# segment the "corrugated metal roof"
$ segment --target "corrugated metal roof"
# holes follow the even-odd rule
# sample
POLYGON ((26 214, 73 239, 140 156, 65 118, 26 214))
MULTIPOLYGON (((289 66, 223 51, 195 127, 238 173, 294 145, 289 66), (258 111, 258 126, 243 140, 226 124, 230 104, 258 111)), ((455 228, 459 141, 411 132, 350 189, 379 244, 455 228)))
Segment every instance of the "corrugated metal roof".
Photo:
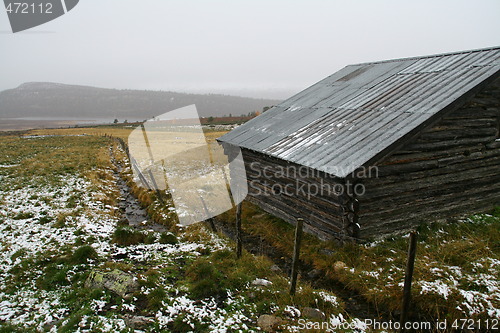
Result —
POLYGON ((343 178, 370 161, 427 121, 485 80, 500 72, 500 47, 488 49, 468 51, 456 53, 352 65, 346 67, 223 136, 218 140, 322 171, 343 178))

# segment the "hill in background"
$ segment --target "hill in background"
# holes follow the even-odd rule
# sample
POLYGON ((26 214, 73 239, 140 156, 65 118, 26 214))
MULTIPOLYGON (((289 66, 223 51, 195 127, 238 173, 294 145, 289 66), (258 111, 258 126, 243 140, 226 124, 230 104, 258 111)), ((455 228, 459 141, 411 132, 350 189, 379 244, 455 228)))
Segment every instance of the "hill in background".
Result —
POLYGON ((133 90, 124 90, 100 88, 84 86, 37 82, 31 82, 23 84, 16 88, 0 92, 0 117, 7 118, 23 118, 27 117, 68 119, 73 118, 103 118, 124 120, 125 119, 148 119, 166 112, 189 105, 195 104, 201 117, 213 117, 246 115, 257 111, 261 111, 264 107, 279 104, 279 100, 249 98, 216 94, 192 94, 163 91, 133 90))

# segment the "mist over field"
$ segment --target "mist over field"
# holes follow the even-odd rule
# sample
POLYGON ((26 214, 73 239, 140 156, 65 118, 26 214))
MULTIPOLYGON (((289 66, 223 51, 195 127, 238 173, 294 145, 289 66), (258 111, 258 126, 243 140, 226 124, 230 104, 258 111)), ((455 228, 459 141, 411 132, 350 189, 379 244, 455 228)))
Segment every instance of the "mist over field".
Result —
POLYGON ((0 118, 16 118, 27 117, 68 119, 75 118, 82 119, 105 118, 122 120, 129 119, 144 120, 172 110, 192 104, 196 104, 201 117, 235 116, 246 115, 252 112, 261 111, 264 107, 274 105, 280 102, 279 100, 250 98, 216 94, 190 94, 165 91, 110 89, 64 84, 37 82, 39 83, 25 83, 16 88, 0 92, 0 118))

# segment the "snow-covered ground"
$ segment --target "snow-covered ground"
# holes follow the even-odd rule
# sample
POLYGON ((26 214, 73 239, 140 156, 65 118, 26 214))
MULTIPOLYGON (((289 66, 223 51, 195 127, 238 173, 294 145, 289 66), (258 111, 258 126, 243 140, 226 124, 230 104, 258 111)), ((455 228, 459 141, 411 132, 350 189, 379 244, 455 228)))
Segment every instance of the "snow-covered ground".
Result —
MULTIPOLYGON (((36 282, 44 272, 35 265, 25 268, 31 270, 26 280, 15 285, 16 289, 5 290, 7 286, 12 285, 13 269, 25 269, 22 263, 58 255, 61 248, 73 244, 77 238, 78 231, 94 236, 96 240, 95 248, 103 255, 100 244, 107 244, 117 219, 110 215, 111 210, 98 201, 93 200, 92 193, 87 191, 90 186, 89 182, 83 178, 66 176, 61 185, 37 187, 37 178, 34 177, 31 185, 16 189, 4 188, 0 191, 0 220, 0 244, 2 248, 0 257, 0 320, 42 330, 43 326, 64 317, 68 310, 61 305, 60 297, 67 287, 62 287, 61 290, 48 292, 37 288, 36 282), (79 207, 86 207, 78 213, 76 208, 67 208, 67 201, 78 192, 79 207), (58 216, 64 216, 64 227, 55 227, 58 216)), ((76 266, 76 270, 82 269, 76 266)))
MULTIPOLYGON (((110 242, 112 234, 115 229, 118 218, 114 213, 115 208, 94 199, 103 193, 95 193, 95 187, 85 178, 66 175, 58 185, 39 187, 35 176, 31 185, 15 189, 0 189, 0 245, 3 249, 0 253, 0 320, 22 327, 40 330, 51 326, 54 333, 58 328, 65 325, 70 309, 66 308, 61 299, 70 289, 72 285, 64 286, 55 291, 46 291, 37 287, 36 281, 45 273, 35 265, 32 266, 26 280, 15 284, 15 289, 7 287, 13 285, 13 270, 24 269, 22 265, 31 260, 46 259, 60 255, 61 248, 74 246, 77 239, 92 237, 92 246, 101 258, 127 258, 127 262, 139 262, 155 267, 171 264, 178 257, 186 258, 200 256, 199 251, 209 246, 212 251, 226 247, 226 242, 212 235, 206 243, 180 242, 174 245, 157 243, 132 245, 123 247, 110 242), (78 207, 68 208, 67 204, 76 193, 78 197, 78 207), (57 225, 59 216, 65 216, 64 225, 57 225)), ((229 314, 227 309, 219 310, 213 306, 213 302, 203 303, 196 302, 182 295, 171 303, 165 303, 163 309, 157 313, 156 318, 160 328, 175 319, 175 314, 181 311, 201 319, 210 319, 214 330, 225 331, 224 327, 236 327, 239 322, 245 327, 243 315, 237 311, 229 314)), ((99 327, 105 331, 113 332, 125 329, 124 319, 116 315, 101 315, 103 306, 96 306, 94 316, 84 315, 79 324, 81 331, 92 332, 92 328, 99 327)), ((87 271, 96 265, 91 261, 86 264, 76 265, 67 277, 69 283, 74 273, 87 271)), ((135 306, 132 302, 122 304, 122 308, 133 314, 135 306)), ((236 303, 242 301, 237 298, 228 298, 227 303, 236 303)), ((96 300, 97 304, 105 305, 107 298, 103 295, 103 300, 96 300)), ((112 259, 117 263, 125 259, 112 259)))

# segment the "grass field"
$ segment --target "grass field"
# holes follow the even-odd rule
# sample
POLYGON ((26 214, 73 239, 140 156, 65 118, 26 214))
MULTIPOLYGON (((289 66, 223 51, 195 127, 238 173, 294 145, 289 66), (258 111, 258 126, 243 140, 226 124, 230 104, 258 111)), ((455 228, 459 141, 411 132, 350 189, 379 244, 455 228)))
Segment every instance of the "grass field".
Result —
MULTIPOLYGON (((413 315, 432 321, 446 319, 450 322, 462 319, 488 320, 500 317, 500 209, 487 214, 482 214, 456 220, 448 224, 434 224, 424 225, 419 228, 417 255, 414 274, 412 308, 413 315)), ((332 281, 340 281, 348 288, 355 291, 382 310, 396 313, 401 309, 402 292, 408 247, 408 235, 402 235, 363 244, 350 244, 340 245, 335 242, 322 242, 307 234, 302 246, 302 260, 321 271, 332 281)), ((291 255, 293 250, 294 228, 280 219, 267 215, 254 205, 247 203, 243 207, 243 229, 249 233, 263 238, 287 255, 291 255)), ((230 224, 234 212, 228 212, 221 218, 230 224)))
MULTIPOLYGON (((236 260, 231 243, 222 236, 209 232, 200 224, 185 228, 177 226, 167 207, 161 207, 154 194, 133 186, 133 190, 152 213, 154 221, 168 226, 176 235, 124 227, 119 204, 122 198, 116 184, 116 165, 111 162, 111 155, 123 168, 123 178, 131 180, 130 166, 117 142, 96 132, 80 130, 33 131, 22 137, 5 135, 0 137, 0 149, 6 153, 0 158, 0 247, 0 332, 35 332, 39 331, 62 332, 191 332, 253 331, 257 329, 256 319, 263 313, 280 315, 293 332, 299 310, 306 306, 318 308, 331 320, 363 324, 357 319, 348 317, 336 295, 324 290, 316 290, 302 283, 295 297, 288 295, 288 279, 282 273, 271 271, 272 261, 246 253, 242 259, 236 260), (93 276, 113 275, 118 271, 131 278, 135 287, 126 295, 112 288, 91 286, 93 276)), ((106 134, 123 136, 127 129, 114 129, 106 134)))
MULTIPOLYGON (((185 227, 179 226, 167 190, 162 204, 154 193, 135 185, 125 153, 111 136, 126 139, 133 128, 121 126, 48 130, 35 130, 19 135, 0 135, 0 183, 0 332, 141 332, 229 332, 258 330, 256 321, 263 313, 282 317, 284 331, 299 331, 299 314, 305 307, 318 308, 330 324, 349 323, 356 328, 336 331, 373 331, 358 318, 351 317, 334 291, 316 289, 300 280, 297 296, 288 295, 288 279, 268 258, 247 253, 238 261, 234 254, 234 244, 222 235, 210 232, 201 224, 185 227), (135 229, 124 225, 120 189, 117 185, 118 165, 132 192, 151 215, 151 222, 165 226, 169 232, 135 229), (112 273, 118 270, 136 282, 136 287, 126 296, 105 287, 97 288, 88 286, 89 276, 112 273)), ((468 318, 485 320, 500 317, 499 271, 500 267, 500 214, 498 210, 489 214, 471 216, 448 224, 427 225, 420 228, 413 288, 413 314, 427 320, 446 319, 451 322, 457 319, 468 318)), ((327 280, 340 282, 386 313, 397 313, 400 307, 408 238, 404 235, 357 245, 322 242, 307 234, 303 242, 301 260, 322 272, 327 280)), ((245 232, 260 237, 289 257, 293 249, 293 227, 246 202, 243 207, 243 227, 245 232)), ((229 211, 218 218, 233 228, 234 212, 229 211)), ((212 131, 205 133, 210 144, 224 132, 212 131)))

